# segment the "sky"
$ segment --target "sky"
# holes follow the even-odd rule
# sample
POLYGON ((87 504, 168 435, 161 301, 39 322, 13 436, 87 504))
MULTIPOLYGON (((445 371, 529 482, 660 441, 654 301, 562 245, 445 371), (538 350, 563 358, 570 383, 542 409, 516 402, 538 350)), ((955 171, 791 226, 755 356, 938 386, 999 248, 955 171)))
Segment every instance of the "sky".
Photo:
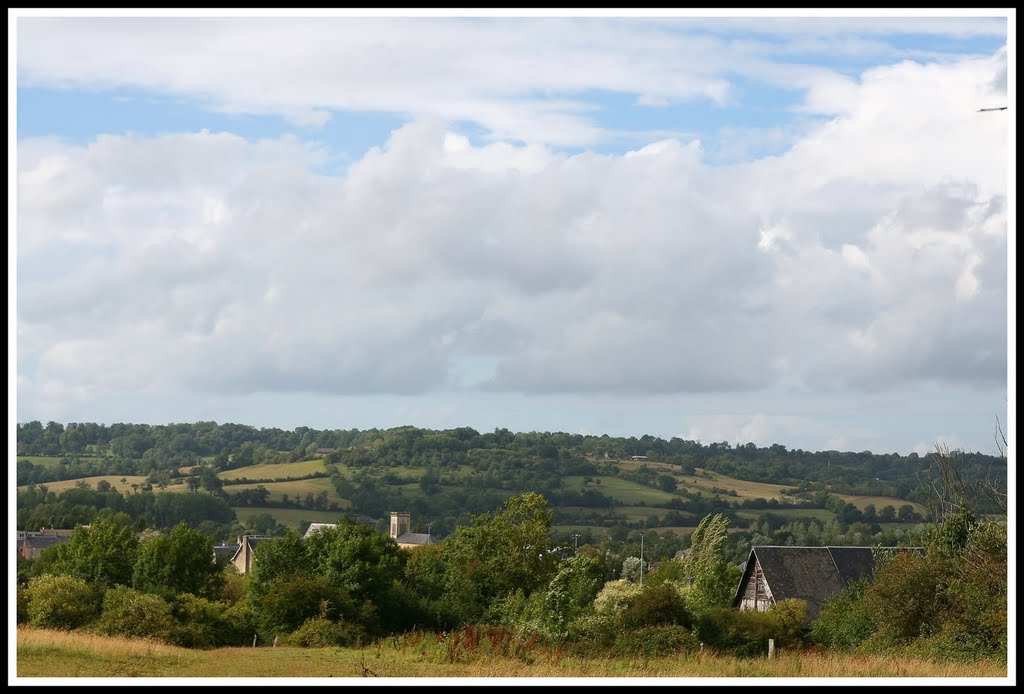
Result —
POLYGON ((9 283, 12 404, 16 422, 235 422, 259 427, 341 429, 403 426, 643 436, 805 449, 925 454, 939 445, 996 455, 997 423, 1013 440, 1015 240, 1006 232, 1015 219, 1015 13, 999 10, 912 16, 631 16, 294 16, 262 10, 264 16, 87 16, 25 11, 9 22, 10 251, 9 283))

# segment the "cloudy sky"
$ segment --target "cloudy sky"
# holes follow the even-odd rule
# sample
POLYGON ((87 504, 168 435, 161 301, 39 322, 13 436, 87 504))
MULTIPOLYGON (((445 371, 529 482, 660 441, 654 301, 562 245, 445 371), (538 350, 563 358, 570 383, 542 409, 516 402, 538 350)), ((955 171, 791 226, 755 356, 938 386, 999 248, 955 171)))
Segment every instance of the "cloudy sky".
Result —
POLYGON ((925 453, 939 443, 995 454, 995 424, 1012 416, 1013 242, 1010 238, 1015 50, 1003 17, 233 17, 39 17, 24 12, 14 21, 16 67, 12 174, 11 296, 16 420, 168 423, 208 420, 290 428, 455 427, 670 437, 820 450, 925 453))

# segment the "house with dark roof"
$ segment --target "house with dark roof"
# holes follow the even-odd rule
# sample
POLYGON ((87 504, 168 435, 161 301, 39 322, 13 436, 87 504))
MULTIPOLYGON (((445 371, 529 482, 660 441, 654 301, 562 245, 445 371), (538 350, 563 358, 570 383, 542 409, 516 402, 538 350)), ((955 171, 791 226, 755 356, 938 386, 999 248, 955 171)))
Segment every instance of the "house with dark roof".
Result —
POLYGON ((233 543, 213 544, 213 556, 215 563, 222 565, 231 561, 239 549, 240 545, 237 542, 233 543))
POLYGON ((309 525, 302 537, 302 539, 306 539, 318 532, 325 529, 335 529, 339 525, 335 523, 318 523, 314 522, 309 525))
POLYGON ((828 598, 842 591, 854 581, 871 576, 880 553, 908 551, 925 551, 921 548, 832 546, 819 547, 753 546, 747 559, 739 585, 733 599, 733 607, 743 610, 765 611, 781 600, 792 598, 804 600, 807 606, 808 621, 816 619, 823 605, 828 598))
POLYGON ((38 559, 45 550, 55 545, 69 542, 71 538, 70 535, 46 535, 33 533, 29 533, 22 538, 19 549, 19 554, 25 559, 38 559))
POLYGON ((253 559, 253 552, 256 546, 262 541, 268 538, 262 535, 242 535, 239 539, 236 550, 230 560, 231 564, 235 566, 239 574, 246 574, 251 571, 253 559))

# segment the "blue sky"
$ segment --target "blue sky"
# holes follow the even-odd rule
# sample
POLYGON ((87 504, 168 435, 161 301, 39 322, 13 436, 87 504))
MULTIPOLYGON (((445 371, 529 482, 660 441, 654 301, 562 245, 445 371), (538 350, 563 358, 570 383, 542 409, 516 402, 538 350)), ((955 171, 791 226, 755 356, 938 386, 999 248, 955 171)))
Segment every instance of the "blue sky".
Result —
POLYGON ((1012 101, 1008 16, 772 17, 286 17, 64 17, 24 12, 17 19, 12 145, 17 147, 12 327, 16 420, 176 422, 210 420, 292 428, 472 427, 684 438, 800 448, 924 453, 941 443, 995 454, 995 421, 1013 424, 1012 300, 1012 122, 1007 112, 977 113, 1012 101))

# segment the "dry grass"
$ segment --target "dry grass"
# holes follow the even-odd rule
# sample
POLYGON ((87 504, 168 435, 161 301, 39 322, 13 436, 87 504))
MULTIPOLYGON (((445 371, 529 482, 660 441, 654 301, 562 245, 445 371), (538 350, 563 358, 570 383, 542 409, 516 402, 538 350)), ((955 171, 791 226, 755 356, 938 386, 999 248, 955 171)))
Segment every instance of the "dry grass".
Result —
POLYGON ((907 659, 786 652, 775 659, 742 659, 701 654, 650 659, 628 658, 581 658, 538 647, 518 648, 518 656, 484 654, 485 641, 479 651, 451 649, 453 635, 444 640, 431 633, 417 640, 400 637, 361 649, 304 649, 285 647, 231 648, 197 651, 151 643, 75 633, 19 628, 17 639, 17 676, 22 677, 255 677, 322 678, 375 676, 384 677, 434 677, 516 678, 529 677, 681 677, 692 678, 785 677, 839 678, 870 677, 984 678, 1007 677, 1006 666, 990 662, 956 664, 907 659))
POLYGON ((327 472, 323 458, 315 460, 303 461, 288 463, 257 465, 238 468, 217 473, 219 477, 226 480, 231 480, 243 478, 252 479, 283 479, 301 477, 320 472, 327 472))
POLYGON ((748 481, 734 478, 697 467, 698 474, 694 476, 677 475, 680 486, 689 489, 700 489, 708 492, 715 487, 728 490, 734 490, 740 500, 760 498, 783 500, 782 490, 790 487, 785 485, 748 481))
MULTIPOLYGON (((94 489, 101 480, 105 480, 120 492, 132 492, 132 483, 141 486, 147 483, 147 476, 117 475, 108 475, 106 476, 96 476, 43 483, 49 491, 59 492, 76 487, 80 482, 84 482, 94 489), (124 479, 124 484, 120 481, 124 479)), ((177 485, 169 485, 168 491, 175 491, 170 487, 182 485, 178 483, 177 485)), ((18 491, 24 490, 28 486, 19 486, 18 491)))

